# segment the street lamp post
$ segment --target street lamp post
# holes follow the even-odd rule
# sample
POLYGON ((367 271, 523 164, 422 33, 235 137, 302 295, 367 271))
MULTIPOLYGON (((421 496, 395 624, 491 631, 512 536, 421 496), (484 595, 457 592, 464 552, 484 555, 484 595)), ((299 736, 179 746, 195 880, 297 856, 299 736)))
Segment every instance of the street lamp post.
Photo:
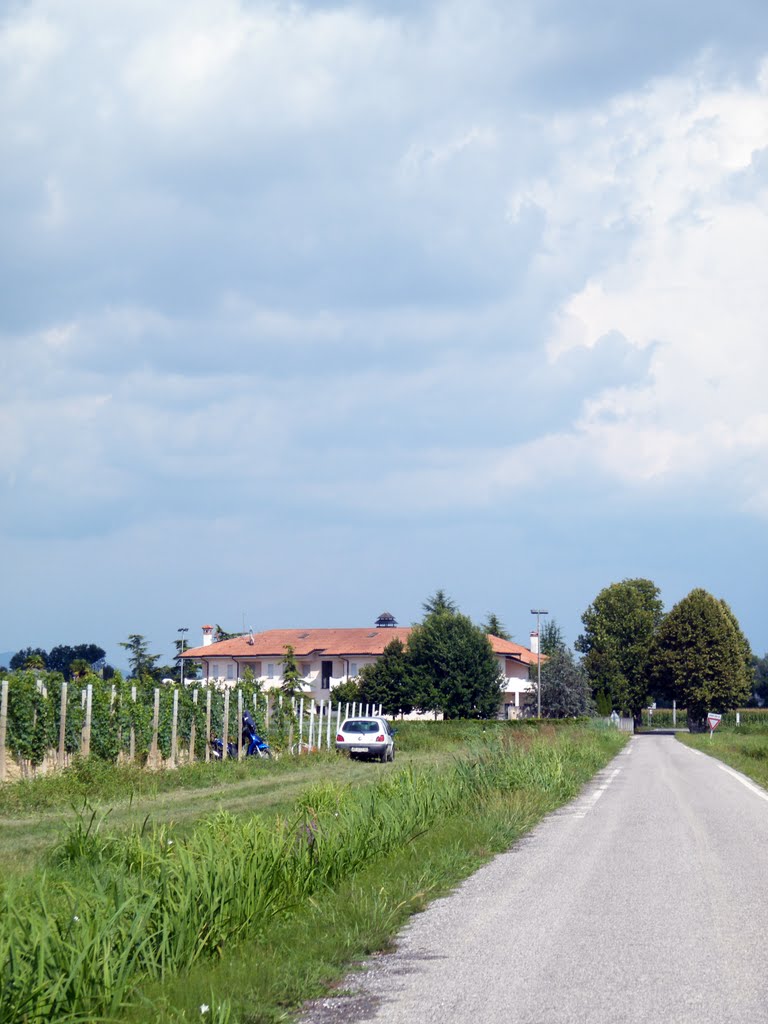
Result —
POLYGON ((540 616, 548 614, 548 611, 543 609, 531 609, 531 614, 536 615, 537 623, 537 717, 541 719, 541 648, 540 625, 540 616))
POLYGON ((184 681, 184 661, 182 656, 185 648, 185 638, 184 634, 188 631, 188 627, 182 627, 177 630, 181 635, 179 647, 180 673, 180 680, 181 686, 183 689, 184 681))

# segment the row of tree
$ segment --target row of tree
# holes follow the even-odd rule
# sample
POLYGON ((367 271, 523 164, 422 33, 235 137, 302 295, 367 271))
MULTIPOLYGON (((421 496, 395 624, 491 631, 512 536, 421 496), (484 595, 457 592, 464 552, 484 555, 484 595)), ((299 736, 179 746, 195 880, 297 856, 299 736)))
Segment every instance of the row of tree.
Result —
MULTIPOLYGON (((11 657, 9 667, 12 671, 27 669, 59 672, 67 681, 91 671, 104 674, 106 669, 105 650, 93 643, 74 645, 56 645, 49 652, 41 648, 25 648, 17 652, 11 657)), ((107 670, 106 675, 111 675, 107 670)))
MULTIPOLYGON (((113 678, 116 670, 106 662, 105 650, 93 643, 73 645, 57 645, 50 650, 28 647, 20 650, 11 657, 9 667, 11 671, 32 670, 59 673, 68 681, 84 677, 87 673, 94 673, 107 680, 113 678)), ((160 664, 160 655, 151 654, 148 641, 142 634, 131 634, 126 641, 119 643, 127 652, 130 678, 157 683, 166 678, 178 681, 180 674, 179 664, 167 665, 160 664)), ((176 640, 175 644, 179 654, 190 647, 185 640, 176 640)), ((196 665, 186 665, 185 674, 191 674, 196 670, 196 665)))
POLYGON ((689 724, 701 727, 708 711, 723 712, 749 703, 756 685, 756 666, 766 659, 755 659, 735 615, 726 602, 697 587, 665 614, 658 587, 649 579, 627 579, 603 589, 581 617, 585 629, 576 641, 598 710, 606 714, 613 708, 639 717, 649 700, 676 701, 679 707, 687 708, 689 724))

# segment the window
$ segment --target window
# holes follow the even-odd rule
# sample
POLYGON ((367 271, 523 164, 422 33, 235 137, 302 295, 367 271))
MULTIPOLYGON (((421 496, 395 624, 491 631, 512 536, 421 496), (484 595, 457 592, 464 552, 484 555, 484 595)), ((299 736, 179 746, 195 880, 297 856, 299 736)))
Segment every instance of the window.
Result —
POLYGON ((267 678, 272 679, 275 677, 275 663, 267 663, 267 678))
POLYGON ((213 663, 212 668, 212 676, 215 680, 219 678, 219 667, 218 663, 213 663))
POLYGON ((349 673, 352 678, 356 678, 358 675, 358 664, 354 662, 351 662, 349 668, 349 673))
POLYGON ((227 679, 230 680, 234 679, 234 665, 231 663, 227 665, 227 679))
POLYGON ((307 662, 301 662, 301 673, 304 678, 308 678, 311 673, 311 663, 307 662))
POLYGON ((321 689, 330 689, 330 683, 333 673, 333 662, 324 660, 321 663, 321 689))

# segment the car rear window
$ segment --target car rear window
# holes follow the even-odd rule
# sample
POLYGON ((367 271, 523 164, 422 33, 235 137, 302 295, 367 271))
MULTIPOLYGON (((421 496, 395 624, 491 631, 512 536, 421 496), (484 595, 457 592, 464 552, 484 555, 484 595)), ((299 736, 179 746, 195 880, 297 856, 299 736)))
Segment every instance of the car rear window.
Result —
POLYGON ((380 724, 372 721, 362 720, 348 720, 342 727, 342 732, 352 732, 360 734, 378 733, 381 728, 380 724))

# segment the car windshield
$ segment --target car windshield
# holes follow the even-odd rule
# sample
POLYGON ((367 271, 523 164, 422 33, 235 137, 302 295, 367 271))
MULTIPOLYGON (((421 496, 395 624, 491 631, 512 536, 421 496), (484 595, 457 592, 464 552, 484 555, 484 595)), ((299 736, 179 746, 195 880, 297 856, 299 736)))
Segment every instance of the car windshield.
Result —
POLYGON ((381 730, 381 724, 374 721, 368 720, 350 720, 345 722, 342 728, 342 732, 352 732, 360 734, 376 733, 381 730))

